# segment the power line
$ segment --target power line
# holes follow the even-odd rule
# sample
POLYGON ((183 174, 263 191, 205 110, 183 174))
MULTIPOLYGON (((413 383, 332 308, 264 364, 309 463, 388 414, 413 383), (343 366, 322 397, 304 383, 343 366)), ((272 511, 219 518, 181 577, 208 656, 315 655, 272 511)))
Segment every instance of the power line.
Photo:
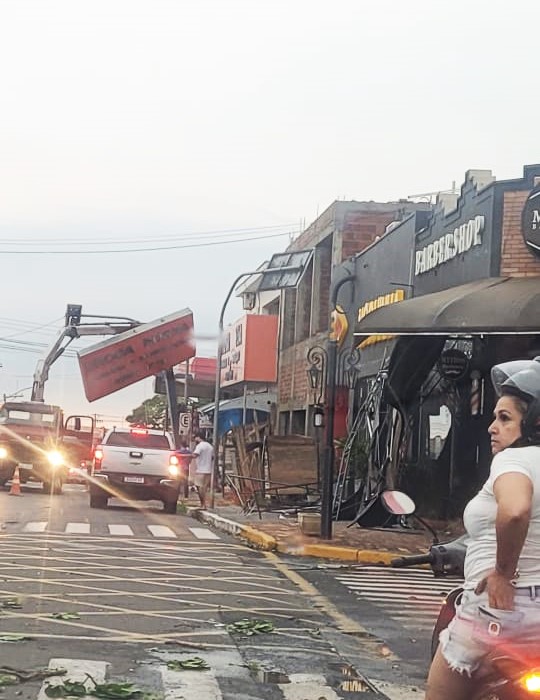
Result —
POLYGON ((3 255, 19 254, 62 255, 76 254, 80 255, 93 254, 100 255, 118 253, 153 252, 158 251, 205 247, 244 242, 248 243, 266 239, 271 239, 279 237, 288 236, 291 232, 283 232, 285 233, 272 234, 249 238, 245 238, 222 241, 217 241, 206 243, 189 244, 185 245, 165 246, 140 248, 117 249, 102 251, 104 250, 57 250, 53 251, 49 250, 2 250, 3 255))
POLYGON ((296 224, 281 224, 279 225, 231 229, 219 229, 197 232, 189 232, 149 238, 116 238, 105 237, 101 238, 94 236, 91 238, 78 238, 74 241, 73 237, 53 238, 0 238, 0 243, 19 245, 23 245, 36 243, 62 245, 71 245, 75 242, 79 244, 98 245, 105 245, 129 243, 139 244, 140 243, 150 243, 186 240, 203 236, 220 237, 232 235, 246 235, 249 233, 261 233, 265 231, 272 231, 278 229, 287 229, 296 228, 296 224))
POLYGON ((62 317, 41 325, 35 325, 25 330, 24 330, 4 336, 0 337, 0 340, 7 340, 13 338, 30 333, 33 333, 42 329, 47 328, 56 324, 64 318, 62 317))

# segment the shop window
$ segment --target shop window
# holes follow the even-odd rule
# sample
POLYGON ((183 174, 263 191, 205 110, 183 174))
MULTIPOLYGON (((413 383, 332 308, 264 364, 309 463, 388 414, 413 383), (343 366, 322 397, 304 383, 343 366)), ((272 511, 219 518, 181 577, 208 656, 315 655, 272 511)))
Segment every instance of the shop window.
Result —
POLYGON ((452 415, 450 409, 445 405, 441 405, 439 414, 435 415, 433 414, 429 415, 429 428, 428 451, 428 455, 431 459, 435 460, 439 459, 445 445, 449 436, 452 425, 452 415))
POLYGON ((292 412, 291 430, 291 434, 304 435, 306 427, 306 410, 296 410, 292 412))
POLYGON ((279 435, 285 435, 289 434, 290 417, 290 413, 287 411, 283 411, 279 413, 279 435))
POLYGON ((296 289, 287 289, 283 291, 283 303, 281 319, 281 336, 282 350, 294 345, 296 320, 296 289))

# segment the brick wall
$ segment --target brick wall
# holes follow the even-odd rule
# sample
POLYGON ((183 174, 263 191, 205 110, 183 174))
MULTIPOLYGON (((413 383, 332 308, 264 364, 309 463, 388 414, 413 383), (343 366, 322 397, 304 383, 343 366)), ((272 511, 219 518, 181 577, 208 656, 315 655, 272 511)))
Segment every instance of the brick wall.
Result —
POLYGON ((521 216, 524 204, 529 194, 529 191, 504 192, 502 240, 500 270, 500 275, 517 277, 532 276, 540 275, 540 257, 531 252, 524 242, 521 230, 521 216))
POLYGON ((386 228, 391 222, 396 220, 398 213, 398 206, 395 212, 380 212, 376 213, 350 212, 345 217, 341 240, 341 249, 338 253, 338 260, 335 260, 335 264, 339 263, 361 251, 375 242, 377 237, 381 237, 384 233, 386 228))
POLYGON ((304 408, 308 404, 312 403, 312 397, 307 374, 308 365, 307 358, 307 352, 313 345, 325 345, 326 335, 322 333, 311 337, 280 352, 279 363, 278 396, 279 410, 291 410, 304 408))

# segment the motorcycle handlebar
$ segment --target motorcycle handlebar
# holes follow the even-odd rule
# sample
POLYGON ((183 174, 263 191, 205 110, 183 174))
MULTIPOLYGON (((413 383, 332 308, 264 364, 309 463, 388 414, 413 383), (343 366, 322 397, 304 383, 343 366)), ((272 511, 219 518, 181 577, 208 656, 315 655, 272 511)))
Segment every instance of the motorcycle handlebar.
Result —
POLYGON ((391 561, 391 566, 395 568, 407 567, 411 566, 427 564, 432 564, 434 560, 432 553, 425 553, 427 554, 414 555, 403 557, 398 558, 391 561))

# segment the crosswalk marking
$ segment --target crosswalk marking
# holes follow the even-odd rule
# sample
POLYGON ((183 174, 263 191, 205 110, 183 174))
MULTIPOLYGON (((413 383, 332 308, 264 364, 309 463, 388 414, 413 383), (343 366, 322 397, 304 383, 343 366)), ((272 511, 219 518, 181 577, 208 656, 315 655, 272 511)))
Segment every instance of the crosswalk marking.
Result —
MULTIPOLYGON (((148 684, 154 689, 159 688, 158 696, 171 700, 184 700, 191 697, 200 700, 221 700, 232 697, 231 688, 235 689, 235 697, 256 698, 280 697, 284 700, 339 700, 342 696, 332 686, 336 684, 321 673, 283 673, 283 681, 273 686, 276 690, 265 691, 269 688, 268 682, 254 677, 248 670, 245 658, 235 649, 204 651, 201 656, 208 665, 208 669, 195 672, 191 670, 172 670, 168 662, 186 660, 186 653, 158 652, 148 666, 150 672, 137 680, 144 693, 148 684)), ((94 681, 97 685, 117 678, 114 667, 107 661, 69 658, 51 658, 48 664, 48 670, 64 670, 63 674, 45 679, 42 683, 36 700, 48 700, 47 690, 49 686, 58 686, 67 681, 84 683, 88 691, 92 690, 94 681)), ((377 680, 376 685, 393 700, 411 700, 415 696, 394 694, 399 687, 377 680)), ((411 687, 399 686, 405 691, 414 691, 411 687)))
POLYGON ((68 534, 90 534, 90 523, 83 523, 71 522, 66 524, 65 533, 68 534))
POLYGON ((182 532, 178 533, 168 526, 154 524, 148 525, 143 521, 137 524, 107 523, 71 522, 61 525, 47 521, 29 521, 20 525, 20 532, 32 534, 43 534, 48 533, 52 535, 63 533, 69 535, 88 535, 93 534, 102 535, 104 527, 110 536, 117 537, 144 537, 150 535, 155 538, 168 539, 175 539, 181 537, 189 539, 190 535, 199 540, 208 541, 220 541, 221 537, 208 528, 199 527, 187 528, 182 532))
POLYGON ((167 526, 159 525, 148 525, 147 527, 153 536, 157 538, 176 538, 177 536, 173 530, 167 526))
POLYGON ((420 691, 419 690, 419 686, 414 686, 390 683, 385 681, 381 681, 370 678, 370 682, 382 693, 390 700, 419 700, 420 691))
POLYGON ((43 532, 47 529, 48 523, 47 521, 31 521, 26 524, 23 530, 27 532, 43 532))
POLYGON ((185 700, 185 698, 197 698, 197 700, 220 700, 222 696, 216 677, 211 671, 173 671, 168 669, 167 666, 161 666, 160 668, 163 684, 167 691, 166 696, 167 700, 185 700))
POLYGON ((108 527, 110 534, 116 536, 133 536, 134 532, 129 525, 119 524, 109 524, 108 527))
POLYGON ((200 528, 194 527, 196 528, 188 528, 193 535, 199 539, 206 540, 218 540, 221 538, 215 533, 207 528, 200 528))
POLYGON ((315 700, 339 700, 339 697, 333 689, 326 684, 325 676, 305 674, 289 674, 289 683, 285 684, 277 684, 286 700, 305 700, 313 698, 315 700))
POLYGON ((438 615, 444 596, 461 583, 455 579, 435 579, 429 570, 417 569, 402 570, 373 567, 363 567, 359 569, 351 570, 337 574, 336 578, 354 594, 385 610, 389 617, 406 627, 417 629, 431 630, 438 615))
POLYGON ((109 664, 103 661, 96 661, 77 659, 54 658, 49 661, 48 669, 64 669, 68 672, 62 676, 56 677, 52 677, 43 682, 39 692, 37 700, 50 700, 45 691, 49 685, 60 685, 63 680, 67 680, 79 682, 89 682, 89 687, 92 687, 91 683, 88 678, 89 674, 97 683, 101 683, 105 681, 109 664))

